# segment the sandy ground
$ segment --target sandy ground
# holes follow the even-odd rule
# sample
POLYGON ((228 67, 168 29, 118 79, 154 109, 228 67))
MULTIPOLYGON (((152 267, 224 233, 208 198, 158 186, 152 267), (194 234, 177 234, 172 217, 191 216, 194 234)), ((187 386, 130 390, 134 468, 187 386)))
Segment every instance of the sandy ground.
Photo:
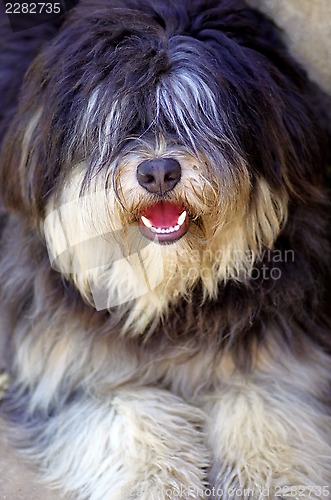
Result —
POLYGON ((38 480, 37 472, 22 459, 9 445, 7 437, 8 435, 8 430, 4 421, 0 417, 0 500, 59 500, 59 494, 48 489, 41 484, 38 480))
MULTIPOLYGON (((17 452, 9 442, 9 428, 1 414, 1 400, 9 381, 8 377, 4 371, 7 353, 5 347, 4 336, 3 334, 6 329, 6 323, 0 320, 0 500, 64 500, 58 492, 52 491, 42 484, 38 476, 38 472, 35 467, 31 464, 17 452)), ((3 319, 5 315, 0 313, 0 318, 3 319)))

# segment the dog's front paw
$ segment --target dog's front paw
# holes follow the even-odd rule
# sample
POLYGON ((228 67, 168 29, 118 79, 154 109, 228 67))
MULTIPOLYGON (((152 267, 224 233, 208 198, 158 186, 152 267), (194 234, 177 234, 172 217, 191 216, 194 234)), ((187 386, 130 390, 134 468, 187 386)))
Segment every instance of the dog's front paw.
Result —
POLYGON ((204 410, 209 417, 207 424, 208 437, 213 457, 208 479, 218 492, 213 498, 250 500, 257 499, 302 498, 323 498, 322 490, 313 487, 325 487, 325 493, 331 481, 331 468, 330 417, 325 414, 317 402, 302 393, 299 380, 295 379, 296 373, 300 373, 300 363, 294 368, 291 383, 283 383, 279 373, 280 382, 269 386, 266 382, 265 374, 254 374, 255 382, 246 382, 240 379, 237 385, 227 387, 219 393, 219 397, 209 401, 204 410))
POLYGON ((213 466, 210 472, 209 477, 210 481, 213 486, 209 499, 236 500, 247 500, 258 500, 262 499, 267 500, 271 499, 270 474, 269 468, 265 463, 265 469, 261 463, 261 470, 254 470, 248 463, 244 464, 239 459, 238 463, 229 464, 225 460, 222 464, 217 461, 213 466))
POLYGON ((205 473, 209 462, 209 453, 204 443, 203 424, 204 413, 189 405, 178 397, 164 390, 149 388, 122 389, 107 402, 89 398, 78 400, 52 419, 47 420, 46 427, 36 442, 45 448, 38 452, 38 458, 43 461, 46 476, 52 484, 83 500, 122 500, 126 499, 153 500, 183 499, 203 498, 205 473))
POLYGON ((157 454, 152 454, 148 457, 142 455, 125 456, 123 462, 118 455, 115 463, 110 463, 111 467, 102 474, 90 489, 89 494, 86 498, 90 500, 151 500, 200 499, 205 498, 206 487, 205 478, 205 469, 198 464, 196 459, 201 451, 202 456, 206 452, 198 446, 194 450, 192 455, 176 450, 172 455, 164 456, 157 454))
POLYGON ((127 485, 122 487, 117 500, 123 500, 123 498, 133 500, 145 500, 200 499, 205 498, 206 485, 203 481, 203 475, 201 470, 197 469, 188 463, 180 465, 176 464, 176 457, 173 457, 173 464, 169 463, 163 464, 148 465, 141 478, 137 478, 136 482, 131 482, 127 485))
POLYGON ((244 463, 240 461, 236 464, 229 465, 225 464, 212 467, 210 478, 214 486, 211 490, 212 494, 208 498, 227 500, 288 500, 289 498, 302 499, 307 499, 329 498, 330 494, 330 487, 327 485, 322 486, 316 484, 306 475, 292 467, 284 465, 282 469, 272 470, 266 462, 262 460, 260 465, 249 463, 244 463))
POLYGON ((204 416, 200 411, 188 405, 178 398, 164 391, 145 389, 141 393, 144 397, 142 405, 137 390, 134 394, 121 395, 113 401, 113 405, 116 410, 125 434, 118 444, 118 465, 123 460, 121 471, 115 474, 122 480, 120 496, 112 496, 111 500, 122 500, 126 498, 144 500, 156 500, 204 498, 206 468, 209 462, 209 453, 204 443, 204 437, 201 423, 204 416))

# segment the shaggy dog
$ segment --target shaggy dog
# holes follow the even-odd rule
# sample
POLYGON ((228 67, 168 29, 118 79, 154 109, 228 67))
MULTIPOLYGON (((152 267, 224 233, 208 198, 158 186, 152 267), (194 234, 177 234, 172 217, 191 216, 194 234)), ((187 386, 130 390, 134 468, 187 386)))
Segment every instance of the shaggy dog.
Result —
POLYGON ((331 339, 325 292, 330 262, 326 217, 328 206, 325 189, 326 139, 315 103, 315 95, 305 75, 286 52, 272 23, 239 0, 84 0, 67 15, 63 27, 45 25, 4 38, 1 90, 1 193, 4 206, 1 267, 2 300, 12 384, 1 407, 22 432, 20 445, 39 463, 50 483, 76 498, 99 500, 190 498, 327 498, 331 480, 330 356, 331 339))

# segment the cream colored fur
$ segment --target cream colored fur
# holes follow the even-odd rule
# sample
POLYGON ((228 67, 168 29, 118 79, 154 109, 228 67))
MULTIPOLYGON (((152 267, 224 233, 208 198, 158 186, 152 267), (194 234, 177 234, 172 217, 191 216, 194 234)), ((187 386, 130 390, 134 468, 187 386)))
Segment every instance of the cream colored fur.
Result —
MULTIPOLYGON (((181 158, 182 170, 182 181, 175 196, 184 198, 195 215, 201 219, 203 230, 191 223, 190 238, 184 237, 173 245, 160 246, 157 242, 146 243, 139 231, 137 221, 132 218, 146 195, 137 185, 135 172, 138 164, 144 158, 143 151, 128 155, 120 165, 117 183, 121 186, 121 195, 128 206, 123 208, 115 197, 113 188, 107 187, 107 180, 99 174, 96 184, 92 181, 88 192, 80 195, 84 174, 84 164, 78 165, 67 181, 62 192, 51 199, 43 228, 51 262, 54 268, 73 280, 83 297, 99 310, 121 305, 125 306, 130 301, 135 300, 128 312, 124 330, 131 329, 139 335, 152 319, 164 314, 179 297, 188 296, 196 283, 201 279, 205 298, 216 297, 219 284, 230 279, 241 282, 250 279, 250 274, 261 254, 263 248, 271 248, 287 216, 287 196, 283 193, 274 193, 265 180, 260 179, 256 185, 253 199, 250 201, 252 190, 245 167, 241 167, 243 179, 233 178, 229 184, 220 188, 224 190, 220 200, 212 202, 216 192, 215 181, 203 174, 203 167, 198 158, 183 156, 178 151, 175 156, 181 158), (202 205, 208 199, 206 206, 215 206, 214 214, 209 212, 202 205)), ((161 152, 168 156, 176 152, 161 152)), ((146 149, 144 155, 148 157, 146 149)))

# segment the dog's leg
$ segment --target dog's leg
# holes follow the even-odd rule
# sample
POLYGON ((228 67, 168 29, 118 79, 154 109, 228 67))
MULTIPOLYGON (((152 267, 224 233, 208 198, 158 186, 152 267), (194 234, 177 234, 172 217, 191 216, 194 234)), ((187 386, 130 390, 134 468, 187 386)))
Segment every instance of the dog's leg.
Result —
POLYGON ((54 485, 74 494, 83 499, 98 500, 122 500, 126 499, 157 500, 174 498, 181 493, 181 498, 202 498, 204 489, 204 480, 207 462, 207 452, 202 438, 203 414, 166 390, 149 388, 120 389, 109 397, 109 401, 89 397, 73 402, 58 414, 49 419, 44 431, 37 437, 38 444, 36 448, 44 450, 34 453, 43 464, 47 479, 54 485))
POLYGON ((312 352, 311 357, 315 357, 314 361, 300 363, 284 353, 279 354, 279 361, 265 360, 262 366, 248 377, 239 375, 224 385, 206 405, 206 409, 209 416, 208 427, 210 446, 213 451, 213 465, 210 474, 210 483, 215 486, 215 498, 229 499, 238 498, 242 500, 248 498, 329 498, 331 493, 331 445, 330 438, 331 420, 326 407, 328 379, 327 374, 328 359, 320 353, 312 352))
POLYGON ((153 383, 160 375, 146 366, 151 364, 147 356, 135 349, 129 349, 124 343, 100 336, 96 338, 91 331, 81 331, 75 321, 62 320, 61 309, 57 304, 57 312, 44 306, 40 321, 35 320, 33 330, 28 322, 24 324, 14 332, 15 378, 2 407, 8 419, 19 422, 23 428, 28 427, 22 446, 42 466, 47 480, 56 487, 73 494, 73 498, 87 500, 123 500, 135 498, 141 500, 160 500, 178 497, 180 493, 183 498, 200 498, 203 494, 206 471, 210 462, 203 434, 206 418, 202 411, 189 404, 166 389, 154 387, 153 383), (61 321, 55 322, 58 314, 61 321))

